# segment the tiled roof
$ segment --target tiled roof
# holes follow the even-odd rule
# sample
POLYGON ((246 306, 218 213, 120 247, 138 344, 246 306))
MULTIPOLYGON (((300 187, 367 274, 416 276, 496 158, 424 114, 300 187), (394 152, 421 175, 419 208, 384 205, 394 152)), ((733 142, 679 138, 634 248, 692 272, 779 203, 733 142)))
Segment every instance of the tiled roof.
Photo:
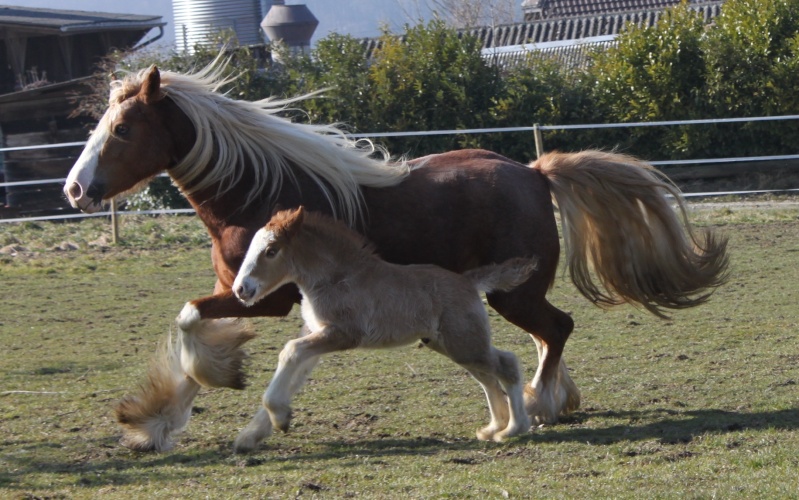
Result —
MULTIPOLYGON (((609 14, 625 12, 662 10, 668 7, 679 4, 681 0, 527 0, 521 5, 527 21, 568 17, 592 16, 599 14, 609 14)), ((709 0, 688 0, 693 4, 705 3, 709 0)))
POLYGON ((482 57, 500 68, 508 68, 528 61, 534 57, 543 57, 557 60, 562 67, 574 69, 579 68, 585 68, 590 60, 590 54, 597 49, 604 49, 615 44, 615 35, 609 35, 557 42, 549 42, 538 44, 530 44, 482 49, 482 57))
MULTIPOLYGON (((536 21, 493 27, 474 28, 464 31, 480 39, 482 48, 500 47, 530 43, 540 43, 619 34, 628 23, 641 27, 653 26, 662 15, 662 10, 651 11, 638 11, 619 14, 601 14, 593 16, 553 19, 553 20, 536 21)), ((724 0, 691 5, 691 8, 701 13, 707 23, 719 15, 724 0)))
MULTIPOLYGON (((606 47, 613 44, 612 40, 630 23, 639 27, 652 27, 662 15, 666 6, 659 9, 631 11, 534 21, 490 27, 471 28, 459 32, 477 37, 484 56, 490 58, 502 67, 520 62, 529 57, 530 50, 535 50, 559 59, 569 66, 581 66, 586 59, 586 53, 598 47, 606 47), (558 45, 541 45, 567 41, 572 42, 558 45), (491 49, 504 48, 508 50, 496 52, 491 49)), ((719 15, 725 0, 692 0, 690 8, 700 13, 707 24, 719 15)), ((640 5, 658 2, 671 5, 678 2, 670 0, 579 0, 552 0, 552 3, 640 5)), ((370 58, 380 42, 380 38, 370 38, 362 41, 366 57, 370 58)))
MULTIPOLYGON (((620 14, 609 14, 590 17, 567 18, 545 21, 530 22, 493 28, 479 28, 467 31, 479 39, 483 48, 482 52, 483 56, 499 66, 505 68, 529 61, 532 55, 554 58, 564 67, 575 68, 584 68, 590 59, 590 54, 597 49, 602 49, 615 45, 615 38, 624 28, 628 22, 640 27, 654 25, 661 16, 664 11, 639 11, 620 14)), ((724 0, 691 5, 691 8, 700 13, 707 24, 719 15, 724 0)))

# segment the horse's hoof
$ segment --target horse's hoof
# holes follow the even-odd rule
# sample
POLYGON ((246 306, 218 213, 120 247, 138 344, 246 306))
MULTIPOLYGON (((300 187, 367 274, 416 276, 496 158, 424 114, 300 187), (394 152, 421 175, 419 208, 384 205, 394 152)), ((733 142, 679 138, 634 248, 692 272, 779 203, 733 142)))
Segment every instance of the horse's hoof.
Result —
POLYGON ((554 424, 558 422, 558 412, 552 408, 544 408, 538 399, 536 395, 535 389, 529 386, 525 386, 524 391, 524 405, 525 411, 532 419, 536 424, 554 424))
POLYGON ((173 443, 167 438, 157 439, 137 433, 125 433, 119 441, 120 445, 136 452, 161 452, 168 451, 173 448, 173 443))
POLYGON ((571 413, 579 409, 581 402, 581 395, 579 391, 575 387, 573 392, 568 392, 566 403, 560 413, 564 415, 571 413))
POLYGON ((492 426, 488 426, 483 428, 476 431, 476 436, 479 440, 486 441, 493 441, 494 437, 498 430, 492 426))

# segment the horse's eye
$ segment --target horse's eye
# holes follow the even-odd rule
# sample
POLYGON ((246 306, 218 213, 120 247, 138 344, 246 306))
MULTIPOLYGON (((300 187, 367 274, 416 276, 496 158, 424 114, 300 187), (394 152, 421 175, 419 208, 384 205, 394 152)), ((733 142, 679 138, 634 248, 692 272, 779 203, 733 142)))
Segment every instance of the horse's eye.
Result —
POLYGON ((128 134, 129 132, 129 128, 127 125, 123 124, 119 124, 115 126, 114 131, 115 135, 124 136, 128 134))
POLYGON ((265 251, 265 255, 267 258, 271 258, 275 257, 278 253, 279 249, 272 247, 270 248, 269 248, 265 251))

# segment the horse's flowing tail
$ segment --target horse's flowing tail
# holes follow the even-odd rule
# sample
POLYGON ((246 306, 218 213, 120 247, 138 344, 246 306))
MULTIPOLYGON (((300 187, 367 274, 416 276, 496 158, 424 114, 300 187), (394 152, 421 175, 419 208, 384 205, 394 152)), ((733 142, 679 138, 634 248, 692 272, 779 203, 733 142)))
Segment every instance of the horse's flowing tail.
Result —
POLYGON ((183 430, 190 419, 193 401, 202 386, 242 389, 246 386, 243 364, 247 356, 240 347, 255 336, 246 322, 233 319, 221 319, 201 320, 198 315, 195 321, 178 321, 178 331, 175 338, 170 334, 160 347, 149 369, 146 380, 135 394, 125 396, 116 407, 116 416, 124 431, 121 442, 124 446, 139 451, 164 451, 172 446, 172 436, 183 430))
POLYGON ((572 281, 584 296, 598 305, 615 305, 628 302, 639 304, 659 317, 666 317, 662 309, 680 309, 696 306, 706 301, 714 288, 722 284, 727 276, 727 238, 715 236, 709 228, 697 233, 688 220, 686 208, 680 192, 665 176, 646 163, 626 155, 597 151, 584 151, 577 153, 548 153, 530 165, 548 177, 553 198, 560 211, 568 267, 572 281), (677 211, 672 206, 669 194, 673 196, 677 211), (594 280, 594 275, 599 279, 599 286, 594 280))

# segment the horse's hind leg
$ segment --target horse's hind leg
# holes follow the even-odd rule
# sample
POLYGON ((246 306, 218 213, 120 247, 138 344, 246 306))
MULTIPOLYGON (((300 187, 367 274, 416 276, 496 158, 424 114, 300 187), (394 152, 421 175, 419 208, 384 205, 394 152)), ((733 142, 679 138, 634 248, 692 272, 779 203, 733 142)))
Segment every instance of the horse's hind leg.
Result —
POLYGON ((535 416, 538 423, 555 424, 558 415, 571 413, 579 408, 581 397, 580 391, 570 376, 567 366, 562 356, 562 347, 560 359, 555 375, 547 375, 546 368, 552 364, 544 361, 554 358, 549 346, 535 336, 530 334, 538 347, 539 357, 539 363, 538 368, 530 384, 525 387, 525 406, 529 414, 535 416), (557 413, 553 420, 547 419, 545 408, 554 406, 557 413), (549 384, 545 381, 554 379, 554 383, 549 384))
POLYGON ((529 332, 536 342, 539 354, 539 365, 535 376, 529 386, 525 388, 525 406, 528 413, 539 423, 551 424, 557 422, 558 416, 573 411, 580 406, 580 393, 570 376, 562 356, 564 346, 573 328, 573 321, 567 314, 554 307, 544 299, 532 297, 525 293, 526 284, 511 292, 490 294, 488 298, 489 304, 509 321, 529 332))

